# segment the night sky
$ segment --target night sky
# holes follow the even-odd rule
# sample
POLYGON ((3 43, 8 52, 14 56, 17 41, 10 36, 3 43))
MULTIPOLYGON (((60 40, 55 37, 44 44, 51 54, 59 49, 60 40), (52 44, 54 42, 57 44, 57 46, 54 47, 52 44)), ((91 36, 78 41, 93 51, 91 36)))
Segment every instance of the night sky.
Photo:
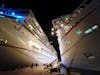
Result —
MULTIPOLYGON (((68 14, 75 10, 83 0, 0 0, 0 4, 1 2, 0 6, 3 2, 5 5, 5 7, 11 8, 26 9, 31 9, 33 12, 36 18, 46 34, 50 41, 53 41, 53 43, 52 43, 57 51, 58 51, 58 45, 56 37, 57 38, 56 36, 52 36, 50 32, 52 26, 52 22, 51 21, 56 18, 57 18, 62 15, 68 14)), ((58 56, 59 54, 59 52, 58 52, 58 56)))

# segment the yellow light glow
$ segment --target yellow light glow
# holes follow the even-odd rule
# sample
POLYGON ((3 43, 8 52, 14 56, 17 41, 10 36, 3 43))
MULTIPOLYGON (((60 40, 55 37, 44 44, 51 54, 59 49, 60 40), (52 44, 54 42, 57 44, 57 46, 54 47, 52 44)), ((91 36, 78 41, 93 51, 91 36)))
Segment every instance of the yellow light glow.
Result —
POLYGON ((53 31, 54 31, 54 28, 50 29, 53 31))
POLYGON ((65 21, 68 21, 68 18, 66 18, 65 21))
POLYGON ((33 27, 29 24, 28 26, 29 26, 32 31, 33 27))
POLYGON ((54 32, 51 32, 51 35, 54 35, 54 32))
POLYGON ((65 25, 63 24, 59 25, 62 27, 65 25))

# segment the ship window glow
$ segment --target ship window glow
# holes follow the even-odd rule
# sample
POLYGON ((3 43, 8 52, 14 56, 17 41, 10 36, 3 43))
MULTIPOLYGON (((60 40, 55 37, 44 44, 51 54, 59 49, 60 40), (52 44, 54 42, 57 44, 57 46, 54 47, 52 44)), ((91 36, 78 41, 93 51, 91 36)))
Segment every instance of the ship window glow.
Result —
POLYGON ((12 15, 15 15, 15 12, 12 12, 12 15))
POLYGON ((92 28, 92 30, 94 30, 98 28, 98 25, 94 25, 92 28))
POLYGON ((79 35, 83 32, 79 29, 74 32, 78 35, 79 35))
POLYGON ((19 22, 19 19, 16 19, 17 22, 19 22))
POLYGON ((36 21, 35 23, 38 28, 39 25, 36 21))
POLYGON ((95 59, 96 58, 92 53, 88 52, 84 53, 84 56, 89 59, 95 59))
POLYGON ((3 14, 3 11, 0 11, 0 14, 3 14))
POLYGON ((24 19, 25 17, 26 16, 21 16, 19 13, 18 15, 13 12, 11 14, 3 13, 3 11, 0 11, 0 14, 5 14, 3 15, 13 17, 19 19, 24 19))
POLYGON ((84 33, 87 34, 92 32, 93 30, 98 29, 98 25, 95 25, 85 31, 84 33))
POLYGON ((65 26, 63 25, 65 24, 60 24, 61 27, 65 26))
POLYGON ((92 31, 92 29, 87 29, 85 32, 85 34, 91 33, 92 31))
POLYGON ((68 24, 69 20, 68 18, 67 18, 65 18, 65 22, 67 22, 68 24))
POLYGON ((54 28, 51 28, 52 31, 54 31, 54 28))
POLYGON ((14 16, 17 18, 22 19, 24 17, 22 16, 14 16))
POLYGON ((39 53, 48 57, 51 57, 55 59, 57 58, 49 54, 45 51, 41 50, 39 50, 39 53))
POLYGON ((68 19, 69 18, 64 19, 67 21, 68 19))
POLYGON ((71 26, 66 26, 64 27, 66 31, 68 31, 73 27, 71 26))
POLYGON ((61 22, 57 21, 56 21, 57 24, 61 22))
POLYGON ((54 32, 51 32, 51 35, 54 35, 54 32))
POLYGON ((31 30, 34 28, 29 24, 30 25, 28 25, 31 30))

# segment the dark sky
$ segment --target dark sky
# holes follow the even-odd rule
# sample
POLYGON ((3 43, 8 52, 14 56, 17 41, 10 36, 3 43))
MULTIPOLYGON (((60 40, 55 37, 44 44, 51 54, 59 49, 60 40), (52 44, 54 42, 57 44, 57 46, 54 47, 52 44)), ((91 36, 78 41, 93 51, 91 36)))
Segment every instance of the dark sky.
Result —
POLYGON ((50 41, 53 41, 53 43, 52 43, 55 47, 56 50, 58 50, 58 45, 57 41, 56 36, 52 36, 50 32, 52 25, 52 19, 58 18, 59 16, 64 15, 70 13, 76 8, 80 5, 79 4, 84 0, 0 0, 0 3, 4 3, 5 5, 5 7, 13 8, 17 8, 22 9, 22 8, 27 9, 27 8, 32 10, 36 18, 40 24, 44 31, 47 35, 50 41))

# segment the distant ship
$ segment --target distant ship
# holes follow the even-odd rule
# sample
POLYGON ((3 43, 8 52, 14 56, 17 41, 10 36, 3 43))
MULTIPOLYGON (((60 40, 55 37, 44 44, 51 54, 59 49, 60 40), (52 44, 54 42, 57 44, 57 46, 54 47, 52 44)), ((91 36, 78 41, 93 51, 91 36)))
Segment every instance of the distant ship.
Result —
POLYGON ((0 67, 2 67, 14 65, 31 65, 32 63, 43 64, 49 64, 55 61, 57 61, 57 54, 55 50, 51 44, 50 43, 46 35, 43 31, 41 27, 35 18, 35 17, 31 10, 23 9, 16 9, 4 8, 0 8, 0 67))

